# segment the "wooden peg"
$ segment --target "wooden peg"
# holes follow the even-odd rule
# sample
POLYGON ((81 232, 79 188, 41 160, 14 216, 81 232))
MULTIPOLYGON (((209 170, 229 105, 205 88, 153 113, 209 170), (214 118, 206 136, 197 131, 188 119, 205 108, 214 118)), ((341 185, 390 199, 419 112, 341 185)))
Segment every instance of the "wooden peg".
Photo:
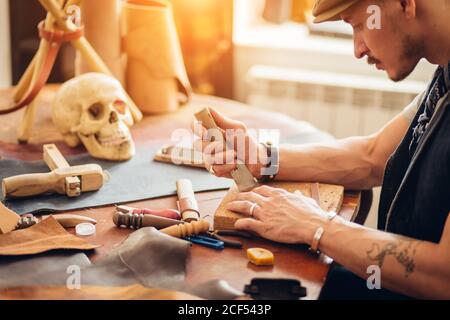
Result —
POLYGON ((205 220, 201 220, 199 221, 195 221, 188 223, 177 225, 172 226, 161 230, 160 231, 171 236, 179 238, 183 238, 191 235, 195 235, 208 232, 209 230, 209 224, 210 223, 205 220))

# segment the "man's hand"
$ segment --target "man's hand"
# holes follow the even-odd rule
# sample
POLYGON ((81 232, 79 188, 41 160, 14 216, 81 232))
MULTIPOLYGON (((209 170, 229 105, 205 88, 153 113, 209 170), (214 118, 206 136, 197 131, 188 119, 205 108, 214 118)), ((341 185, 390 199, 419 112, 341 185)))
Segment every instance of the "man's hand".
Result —
POLYGON ((237 198, 228 204, 228 209, 235 212, 250 216, 252 205, 257 204, 252 211, 252 217, 238 220, 235 224, 236 229, 246 230, 254 232, 263 237, 270 240, 285 243, 303 243, 310 244, 317 228, 327 222, 326 214, 319 206, 316 201, 299 193, 291 193, 282 189, 279 189, 266 186, 261 186, 250 192, 238 194, 237 198))
POLYGON ((203 152, 206 169, 212 172, 217 176, 231 178, 230 172, 234 170, 238 161, 246 165, 254 177, 261 178, 261 169, 267 160, 266 151, 263 145, 257 143, 253 137, 248 134, 245 123, 231 119, 223 115, 212 108, 208 108, 221 132, 227 141, 233 142, 234 148, 230 148, 226 145, 220 142, 209 142, 207 139, 207 130, 196 121, 192 125, 194 133, 202 139, 197 141, 193 144, 196 150, 203 152))

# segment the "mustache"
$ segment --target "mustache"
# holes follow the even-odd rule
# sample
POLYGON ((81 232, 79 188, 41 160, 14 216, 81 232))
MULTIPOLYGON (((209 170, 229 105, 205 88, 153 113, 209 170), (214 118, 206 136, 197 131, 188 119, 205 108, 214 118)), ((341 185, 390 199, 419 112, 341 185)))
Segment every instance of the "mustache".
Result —
POLYGON ((381 63, 381 61, 373 57, 369 57, 371 56, 367 57, 367 62, 369 65, 373 65, 379 63, 381 63))

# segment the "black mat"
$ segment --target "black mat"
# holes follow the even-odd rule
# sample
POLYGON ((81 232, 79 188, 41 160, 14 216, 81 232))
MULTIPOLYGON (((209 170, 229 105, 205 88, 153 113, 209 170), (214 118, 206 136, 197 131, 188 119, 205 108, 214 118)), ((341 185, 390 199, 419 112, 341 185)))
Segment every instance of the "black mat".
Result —
MULTIPOLYGON (((111 204, 117 204, 154 198, 176 194, 176 181, 182 178, 191 179, 195 192, 214 190, 228 189, 232 184, 232 180, 215 177, 202 168, 192 168, 157 162, 152 160, 157 150, 154 146, 138 149, 136 155, 130 160, 126 162, 112 162, 95 159, 86 154, 67 159, 71 165, 78 165, 90 163, 96 163, 109 173, 110 179, 99 191, 84 193, 76 198, 69 198, 64 195, 49 195, 20 199, 7 199, 2 201, 6 206, 19 214, 54 212, 101 206, 111 204)), ((0 160, 0 180, 6 177, 22 174, 48 172, 49 170, 45 163, 40 161, 0 160)))

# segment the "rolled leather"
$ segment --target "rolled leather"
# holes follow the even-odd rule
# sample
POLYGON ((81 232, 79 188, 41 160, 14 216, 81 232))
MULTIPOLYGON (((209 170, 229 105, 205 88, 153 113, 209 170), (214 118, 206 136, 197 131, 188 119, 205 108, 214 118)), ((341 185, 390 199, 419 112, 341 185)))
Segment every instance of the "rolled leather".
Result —
POLYGON ((124 30, 123 49, 127 56, 127 64, 125 70, 126 89, 143 113, 150 114, 157 114, 175 111, 182 105, 187 102, 191 93, 191 87, 187 75, 173 16, 172 5, 166 0, 128 0, 123 3, 122 13, 124 30))

